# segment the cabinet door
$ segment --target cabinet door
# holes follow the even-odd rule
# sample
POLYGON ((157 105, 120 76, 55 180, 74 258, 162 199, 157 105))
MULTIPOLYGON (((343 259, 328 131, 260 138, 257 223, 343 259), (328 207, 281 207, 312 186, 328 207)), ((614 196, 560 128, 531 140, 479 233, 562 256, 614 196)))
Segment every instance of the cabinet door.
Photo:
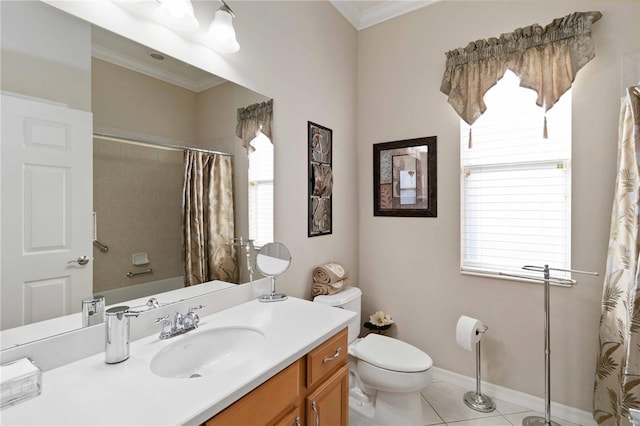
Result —
POLYGON ((349 365, 344 365, 317 388, 306 397, 306 424, 309 426, 344 426, 348 425, 348 379, 349 365))
POLYGON ((295 408, 278 421, 276 422, 274 426, 301 426, 303 423, 302 406, 300 406, 295 408))
POLYGON ((300 386, 304 369, 304 360, 299 360, 294 363, 223 411, 206 422, 206 426, 234 426, 247 425, 256 426, 273 424, 275 420, 279 418, 294 407, 301 396, 300 386))

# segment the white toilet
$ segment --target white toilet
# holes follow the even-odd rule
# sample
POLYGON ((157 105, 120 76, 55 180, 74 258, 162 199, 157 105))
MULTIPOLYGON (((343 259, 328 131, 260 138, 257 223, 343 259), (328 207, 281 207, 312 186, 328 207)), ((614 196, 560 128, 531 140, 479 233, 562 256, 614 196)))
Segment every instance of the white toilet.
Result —
POLYGON ((396 339, 372 333, 363 338, 358 338, 361 321, 361 290, 356 287, 348 287, 342 291, 333 295, 316 296, 314 302, 345 309, 356 312, 358 316, 349 324, 350 386, 349 408, 366 420, 378 425, 423 425, 420 390, 432 382, 432 360, 426 353, 411 345, 396 339))

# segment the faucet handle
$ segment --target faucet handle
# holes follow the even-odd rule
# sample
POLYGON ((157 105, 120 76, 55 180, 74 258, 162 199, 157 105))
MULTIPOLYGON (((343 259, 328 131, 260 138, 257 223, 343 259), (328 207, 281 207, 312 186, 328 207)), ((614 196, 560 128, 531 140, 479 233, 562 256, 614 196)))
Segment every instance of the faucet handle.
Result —
POLYGON ((197 310, 201 309, 205 307, 205 305, 199 304, 201 305, 197 305, 188 309, 188 314, 190 313, 194 313, 195 310, 197 310))
POLYGON ((154 309, 160 307, 160 303, 158 301, 155 297, 151 297, 146 303, 146 307, 147 305, 148 309, 154 309))
POLYGON ((162 322, 170 321, 170 317, 169 315, 165 315, 165 316, 157 318, 153 321, 153 324, 156 324, 162 322))
POLYGON ((204 308, 204 305, 196 305, 196 306, 189 308, 187 313, 185 317, 185 328, 189 327, 190 328, 197 328, 199 324, 199 316, 193 311, 204 308))
POLYGON ((158 318, 157 318, 153 321, 153 325, 154 324, 162 323, 163 329, 163 330, 160 334, 160 339, 165 339, 171 337, 171 330, 172 326, 171 319, 169 315, 165 315, 165 316, 158 318))

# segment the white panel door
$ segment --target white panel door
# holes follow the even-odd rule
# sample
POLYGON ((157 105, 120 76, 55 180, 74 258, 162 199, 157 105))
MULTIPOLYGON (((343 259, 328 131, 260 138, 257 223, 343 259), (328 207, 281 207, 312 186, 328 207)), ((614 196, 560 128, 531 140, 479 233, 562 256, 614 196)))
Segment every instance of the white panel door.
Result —
POLYGON ((1 150, 0 157, 1 185, 0 312, 1 329, 7 329, 80 311, 82 299, 92 294, 92 130, 92 114, 45 102, 1 94, 1 150), (89 263, 77 262, 81 256, 88 256, 89 263))

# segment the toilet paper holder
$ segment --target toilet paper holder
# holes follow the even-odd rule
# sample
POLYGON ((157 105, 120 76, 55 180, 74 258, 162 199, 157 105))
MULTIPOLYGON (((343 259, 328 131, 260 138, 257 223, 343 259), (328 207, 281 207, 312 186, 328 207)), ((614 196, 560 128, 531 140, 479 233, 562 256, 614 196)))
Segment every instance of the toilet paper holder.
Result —
MULTIPOLYGON (((496 407, 495 404, 489 396, 482 394, 481 389, 481 338, 476 343, 476 391, 470 391, 465 393, 463 399, 465 405, 474 410, 485 413, 494 411, 496 407)), ((484 334, 489 328, 485 325, 481 325, 483 326, 477 329, 476 334, 484 334)))

